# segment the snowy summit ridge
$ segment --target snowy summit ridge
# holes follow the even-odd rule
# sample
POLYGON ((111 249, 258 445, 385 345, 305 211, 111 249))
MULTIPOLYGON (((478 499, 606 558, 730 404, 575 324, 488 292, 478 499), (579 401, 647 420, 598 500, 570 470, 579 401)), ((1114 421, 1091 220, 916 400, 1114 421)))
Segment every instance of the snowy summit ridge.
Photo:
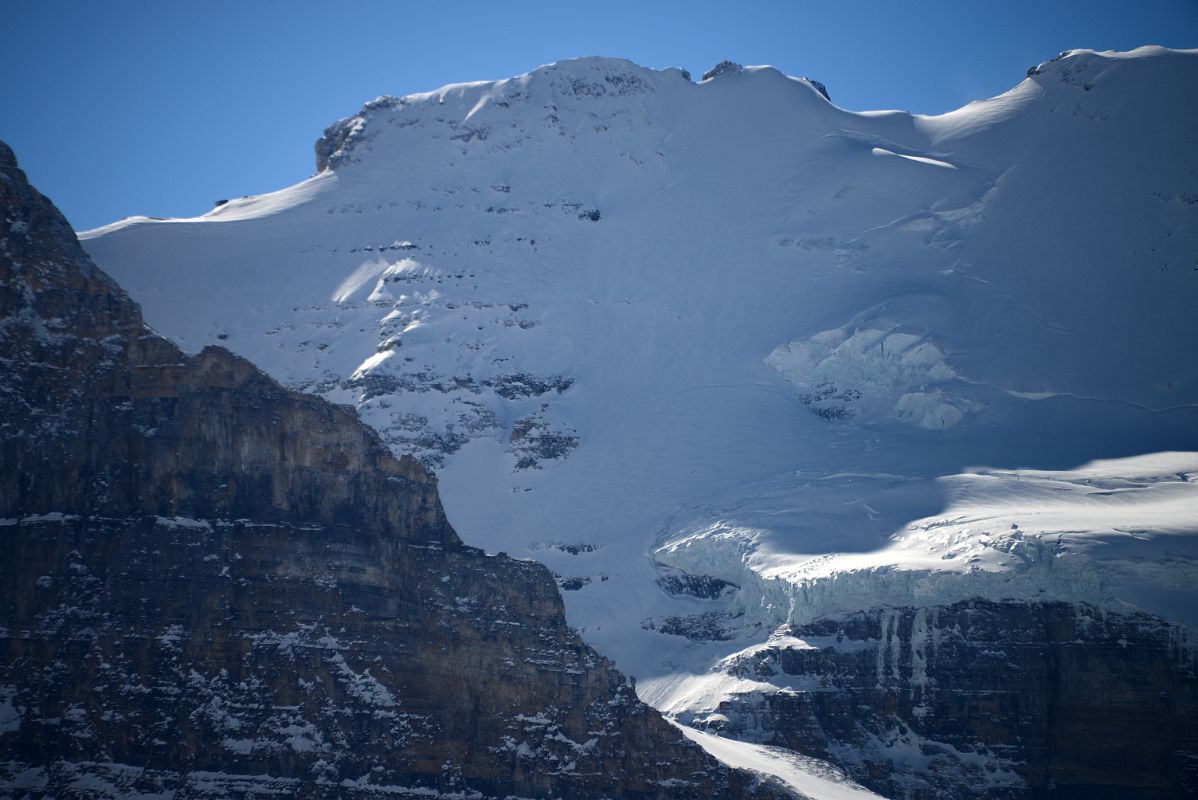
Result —
MULTIPOLYGON (((382 96, 365 104, 358 114, 341 120, 329 126, 315 144, 317 172, 336 167, 361 140, 369 138, 377 125, 394 124, 386 118, 388 112, 423 104, 445 105, 448 101, 474 102, 469 116, 473 116, 485 106, 491 104, 504 109, 524 103, 534 96, 545 96, 569 102, 575 98, 603 98, 643 94, 655 91, 660 82, 691 81, 690 72, 679 68, 656 70, 640 66, 626 59, 594 56, 555 62, 514 78, 489 82, 474 82, 448 85, 436 91, 403 96, 382 96)), ((702 83, 720 76, 763 71, 782 76, 774 67, 745 67, 730 61, 722 61, 702 76, 702 83)), ((826 87, 818 81, 791 78, 809 85, 830 101, 826 87)))

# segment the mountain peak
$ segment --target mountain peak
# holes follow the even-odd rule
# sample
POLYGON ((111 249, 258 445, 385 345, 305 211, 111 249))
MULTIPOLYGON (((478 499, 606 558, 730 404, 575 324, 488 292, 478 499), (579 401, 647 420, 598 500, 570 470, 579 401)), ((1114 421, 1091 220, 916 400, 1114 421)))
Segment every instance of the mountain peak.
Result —
POLYGON ((542 106, 561 100, 595 100, 653 93, 662 76, 689 81, 689 74, 677 68, 656 70, 640 66, 626 59, 613 57, 588 56, 549 63, 522 75, 500 80, 449 84, 433 91, 402 96, 382 96, 365 104, 358 114, 338 121, 327 128, 315 144, 317 172, 338 167, 362 138, 369 138, 366 129, 376 115, 409 107, 435 105, 443 113, 447 104, 464 113, 467 120, 487 105, 503 108, 527 102, 535 96, 542 106))
POLYGON ((744 67, 737 63, 727 60, 723 60, 703 74, 701 80, 706 81, 725 75, 738 74, 744 71, 744 67))
MULTIPOLYGON (((464 143, 484 140, 494 128, 519 129, 521 142, 536 134, 571 139, 587 127, 601 133, 613 118, 648 122, 662 105, 646 100, 656 94, 690 103, 699 103, 689 71, 676 67, 658 69, 642 66, 624 58, 589 56, 549 63, 518 76, 500 80, 450 84, 433 91, 401 96, 382 96, 365 104, 357 114, 329 125, 315 144, 317 173, 357 159, 358 146, 391 128, 401 129, 416 125, 444 125, 454 128, 445 136, 433 136, 464 143), (523 113, 499 122, 498 114, 523 113)), ((771 66, 745 66, 725 60, 703 75, 700 85, 721 77, 741 74, 756 77, 754 93, 747 95, 763 107, 792 102, 794 85, 803 84, 831 101, 826 86, 815 80, 791 77, 771 66)))

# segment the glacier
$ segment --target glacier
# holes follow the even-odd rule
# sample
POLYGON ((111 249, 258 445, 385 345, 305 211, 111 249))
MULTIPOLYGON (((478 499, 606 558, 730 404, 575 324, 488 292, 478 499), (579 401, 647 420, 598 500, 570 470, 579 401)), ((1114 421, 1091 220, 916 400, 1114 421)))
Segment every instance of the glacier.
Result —
POLYGON ((681 69, 654 70, 611 57, 562 61, 507 80, 453 85, 426 94, 379 98, 328 129, 316 145, 318 174, 294 187, 228 202, 195 219, 130 218, 80 235, 89 254, 142 304, 147 322, 191 351, 219 342, 287 384, 354 407, 397 453, 411 453, 436 468, 448 517, 467 543, 543 562, 559 576, 569 619, 586 640, 636 678, 643 699, 691 723, 736 694, 785 690, 731 676, 724 666, 791 625, 868 608, 931 608, 973 598, 1084 603, 1112 611, 1144 611, 1185 627, 1198 625, 1198 360, 1198 157, 1193 149, 1198 52, 1148 47, 1125 53, 1073 50, 1035 67, 1010 91, 939 116, 837 108, 821 84, 764 67, 725 68, 696 83, 681 69), (662 590, 667 576, 711 592, 662 590))

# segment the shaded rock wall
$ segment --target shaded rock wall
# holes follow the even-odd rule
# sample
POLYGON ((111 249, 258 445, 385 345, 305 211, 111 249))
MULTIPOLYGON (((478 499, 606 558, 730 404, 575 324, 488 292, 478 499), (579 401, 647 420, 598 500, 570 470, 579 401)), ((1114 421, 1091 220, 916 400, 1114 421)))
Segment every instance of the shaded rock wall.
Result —
POLYGON ((352 528, 143 520, 27 522, 0 528, 10 567, 0 580, 6 630, 0 636, 0 681, 19 723, 0 737, 0 760, 46 771, 47 789, 60 788, 110 762, 149 768, 163 785, 199 797, 195 775, 214 776, 226 792, 232 775, 264 792, 277 778, 298 781, 289 791, 304 796, 342 796, 348 782, 355 791, 412 789, 482 792, 486 796, 673 797, 735 796, 747 784, 684 743, 677 731, 637 699, 624 678, 566 627, 558 591, 545 568, 465 548, 423 544, 352 528))
POLYGON ((841 763, 857 780, 895 798, 1177 798, 1198 796, 1198 652, 1188 630, 1144 614, 1112 614, 1087 606, 1058 603, 996 603, 977 600, 938 608, 878 609, 796 627, 770 645, 741 656, 727 667, 734 674, 786 687, 774 695, 745 695, 723 707, 713 726, 841 763))
POLYGON ((190 357, 143 325, 139 309, 111 279, 87 260, 65 220, 24 178, 7 148, 0 156, 0 193, 6 217, 0 224, 0 361, 6 373, 0 388, 0 440, 5 468, 0 475, 0 517, 35 509, 84 514, 247 517, 260 520, 369 525, 383 533, 454 543, 456 536, 446 523, 431 477, 407 458, 398 462, 351 411, 283 388, 245 361, 217 347, 190 357))
POLYGON ((566 627, 561 599, 548 569, 462 546, 442 513, 434 479, 412 459, 395 460, 352 412, 282 388, 246 362, 217 347, 189 357, 143 326, 136 305, 83 255, 66 221, 26 181, 10 151, 0 144, 0 364, 0 748, 0 791, 9 796, 311 797, 396 796, 654 797, 767 796, 774 790, 716 763, 638 699, 624 678, 566 627))

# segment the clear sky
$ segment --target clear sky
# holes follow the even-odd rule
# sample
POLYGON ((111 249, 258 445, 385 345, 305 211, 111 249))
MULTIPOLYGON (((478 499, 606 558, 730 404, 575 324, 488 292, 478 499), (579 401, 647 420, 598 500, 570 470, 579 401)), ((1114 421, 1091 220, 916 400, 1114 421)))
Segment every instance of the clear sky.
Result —
POLYGON ((379 95, 431 90, 447 83, 509 77, 555 60, 586 55, 618 55, 651 67, 682 66, 697 76, 722 59, 773 66, 825 82, 835 103, 850 109, 898 108, 935 114, 1008 89, 1023 78, 1027 67, 1068 48, 1127 49, 1143 44, 1198 48, 1198 0, 944 0, 875 0, 668 2, 601 0, 589 2, 311 2, 307 0, 210 0, 203 2, 0 0, 0 138, 11 144, 31 179, 81 231, 130 215, 189 216, 205 212, 218 199, 279 189, 313 173, 312 145, 325 126, 379 95))

